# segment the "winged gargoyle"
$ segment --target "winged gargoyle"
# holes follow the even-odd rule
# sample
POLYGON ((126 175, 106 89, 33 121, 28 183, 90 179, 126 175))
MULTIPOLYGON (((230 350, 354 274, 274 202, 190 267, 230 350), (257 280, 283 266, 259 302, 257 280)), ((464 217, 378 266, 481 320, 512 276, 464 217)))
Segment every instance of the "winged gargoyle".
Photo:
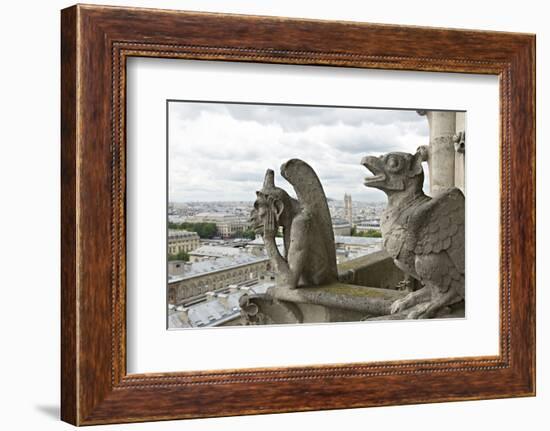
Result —
POLYGON ((262 190, 256 192, 257 197, 251 214, 250 221, 256 232, 262 235, 268 255, 279 274, 279 283, 291 289, 304 285, 313 286, 327 284, 337 280, 337 272, 334 237, 329 209, 322 186, 314 170, 304 160, 292 159, 281 165, 281 174, 294 188, 298 199, 292 198, 286 191, 274 185, 274 172, 269 169, 266 173, 262 190), (278 228, 282 226, 284 243, 284 257, 278 250, 275 239, 278 228))
POLYGON ((422 163, 427 159, 427 147, 420 147, 415 155, 398 152, 386 154, 379 157, 370 156, 364 157, 361 163, 374 175, 365 179, 365 186, 381 189, 388 196, 388 204, 381 221, 381 228, 385 248, 394 260, 395 264, 407 275, 421 281, 424 287, 393 303, 391 309, 392 314, 406 310, 418 304, 406 317, 411 318, 432 318, 444 307, 462 301, 465 295, 464 280, 465 251, 464 210, 464 195, 458 188, 452 188, 432 198, 424 194, 422 189, 424 178, 422 163))

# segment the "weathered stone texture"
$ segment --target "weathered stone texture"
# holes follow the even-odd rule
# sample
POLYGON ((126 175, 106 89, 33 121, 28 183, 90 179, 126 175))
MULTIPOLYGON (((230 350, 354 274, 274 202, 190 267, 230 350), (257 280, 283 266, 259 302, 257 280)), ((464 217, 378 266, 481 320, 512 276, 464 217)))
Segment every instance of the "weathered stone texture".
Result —
POLYGON ((425 287, 411 293, 407 297, 396 300, 391 309, 392 314, 397 313, 410 308, 407 318, 428 318, 436 316, 442 308, 464 300, 464 195, 459 189, 453 188, 442 191, 433 199, 425 195, 422 188, 424 179, 422 162, 426 160, 428 155, 425 147, 421 147, 415 155, 404 153, 390 153, 379 157, 367 156, 361 163, 375 175, 365 179, 365 186, 378 188, 388 195, 388 205, 382 218, 381 227, 385 248, 396 264, 406 275, 420 281, 425 287), (415 307, 418 303, 423 306, 415 307))

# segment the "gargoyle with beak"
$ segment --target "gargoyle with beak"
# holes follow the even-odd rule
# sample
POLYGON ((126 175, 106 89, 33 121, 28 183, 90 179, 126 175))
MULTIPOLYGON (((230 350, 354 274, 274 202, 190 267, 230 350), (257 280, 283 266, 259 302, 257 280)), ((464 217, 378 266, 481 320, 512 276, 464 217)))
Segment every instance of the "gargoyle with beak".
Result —
POLYGON ((408 315, 407 318, 428 318, 436 316, 442 308, 463 300, 465 292, 464 287, 465 240, 464 231, 464 195, 458 188, 452 188, 432 198, 424 194, 422 187, 424 180, 422 162, 427 160, 427 147, 420 147, 415 155, 399 152, 389 153, 378 157, 370 156, 364 157, 361 163, 374 175, 365 179, 365 186, 383 190, 388 198, 388 205, 382 216, 381 225, 384 247, 394 260, 395 264, 407 275, 420 281, 424 287, 392 303, 391 313, 397 313, 417 305, 408 315))

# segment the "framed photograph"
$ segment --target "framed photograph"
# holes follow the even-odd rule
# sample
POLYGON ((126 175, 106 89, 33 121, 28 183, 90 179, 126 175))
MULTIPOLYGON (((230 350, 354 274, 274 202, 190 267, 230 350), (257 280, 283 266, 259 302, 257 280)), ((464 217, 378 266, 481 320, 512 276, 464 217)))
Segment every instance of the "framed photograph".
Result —
POLYGON ((62 10, 62 185, 62 420, 83 425, 527 396, 535 395, 535 35, 81 5, 62 10))
POLYGON ((465 199, 464 194, 465 112, 321 106, 168 100, 168 234, 167 239, 168 295, 168 329, 230 326, 396 320, 421 317, 465 318, 465 199), (279 169, 287 184, 275 185, 275 171, 261 165, 277 166, 280 160, 287 160, 279 169), (449 294, 438 299, 422 283, 433 283, 432 288, 449 294), (273 231, 267 232, 266 221, 273 212, 273 231), (376 174, 362 181, 365 167, 376 174), (405 230, 417 238, 408 245, 405 230), (381 155, 365 157, 360 165, 360 152, 381 155), (423 162, 429 161, 431 170, 424 175, 423 162), (326 242, 329 254, 316 251, 326 242), (300 169, 300 175, 291 177, 290 169, 300 169), (406 244, 411 253, 398 252, 406 244), (446 268, 438 275, 434 271, 437 266, 446 268), (441 260, 429 265, 436 254, 441 260))

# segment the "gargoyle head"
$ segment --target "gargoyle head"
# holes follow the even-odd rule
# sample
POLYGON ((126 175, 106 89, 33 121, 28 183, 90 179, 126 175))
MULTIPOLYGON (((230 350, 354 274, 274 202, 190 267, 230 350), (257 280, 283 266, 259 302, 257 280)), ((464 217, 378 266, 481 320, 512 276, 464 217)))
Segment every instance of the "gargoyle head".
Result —
POLYGON ((401 152, 394 152, 382 155, 378 157, 372 156, 367 156, 362 159, 361 164, 365 166, 373 175, 365 178, 364 185, 369 187, 377 188, 387 193, 397 192, 413 188, 417 188, 422 189, 424 177, 422 162, 427 160, 428 154, 427 146, 420 146, 415 155, 401 152))
POLYGON ((277 229, 280 224, 282 215, 289 205, 291 199, 287 192, 281 188, 275 186, 274 181, 274 171, 269 168, 266 172, 262 189, 256 192, 257 197, 250 215, 250 222, 254 231, 258 234, 263 234, 265 224, 272 224, 272 228, 277 229))

